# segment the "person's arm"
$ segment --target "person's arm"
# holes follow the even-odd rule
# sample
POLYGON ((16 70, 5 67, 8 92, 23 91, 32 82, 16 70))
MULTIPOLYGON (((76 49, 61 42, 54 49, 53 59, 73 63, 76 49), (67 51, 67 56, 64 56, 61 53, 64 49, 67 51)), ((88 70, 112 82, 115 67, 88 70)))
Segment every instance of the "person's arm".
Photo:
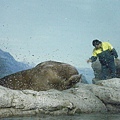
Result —
POLYGON ((91 62, 95 62, 97 59, 97 57, 93 56, 87 60, 87 63, 91 62))
POLYGON ((118 57, 117 51, 113 48, 111 51, 111 54, 115 56, 115 58, 119 58, 118 57))
POLYGON ((95 62, 97 59, 97 55, 95 51, 96 50, 93 50, 92 57, 87 60, 87 63, 91 62, 95 62))
POLYGON ((109 42, 107 42, 109 50, 110 50, 112 55, 116 58, 118 58, 118 56, 117 52, 109 42))

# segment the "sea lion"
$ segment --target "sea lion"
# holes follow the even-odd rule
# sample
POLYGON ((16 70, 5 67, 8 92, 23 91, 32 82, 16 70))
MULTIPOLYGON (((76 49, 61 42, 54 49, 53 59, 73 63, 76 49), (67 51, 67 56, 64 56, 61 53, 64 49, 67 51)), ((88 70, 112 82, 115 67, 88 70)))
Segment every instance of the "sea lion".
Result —
POLYGON ((76 68, 68 64, 54 61, 47 61, 39 64, 35 67, 34 68, 22 71, 6 76, 0 79, 0 85, 7 87, 11 89, 19 90, 23 90, 27 89, 32 90, 39 91, 53 89, 62 90, 67 89, 71 87, 76 84, 76 83, 80 81, 81 75, 80 76, 76 68))

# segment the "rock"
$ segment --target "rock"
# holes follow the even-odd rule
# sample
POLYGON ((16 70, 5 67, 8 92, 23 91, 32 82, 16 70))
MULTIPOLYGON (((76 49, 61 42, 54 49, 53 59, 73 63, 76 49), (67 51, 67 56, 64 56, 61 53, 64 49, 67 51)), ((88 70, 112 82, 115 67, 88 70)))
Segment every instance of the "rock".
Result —
POLYGON ((51 61, 47 61, 39 64, 35 67, 31 69, 15 73, 16 74, 12 74, 1 79, 0 80, 0 85, 2 85, 2 86, 17 90, 24 90, 26 89, 39 91, 44 90, 55 89, 62 90, 70 88, 76 84, 76 83, 80 81, 81 75, 80 76, 76 68, 68 64, 59 62, 51 61))
POLYGON ((104 80, 97 82, 97 85, 93 85, 88 87, 91 92, 93 92, 93 94, 99 98, 99 99, 103 101, 103 102, 106 106, 106 107, 109 112, 113 112, 117 113, 115 112, 120 112, 120 86, 119 88, 120 84, 120 78, 112 78, 114 79, 104 80))
POLYGON ((0 107, 0 117, 17 116, 17 115, 21 116, 30 115, 40 114, 41 113, 54 115, 69 114, 67 115, 78 113, 82 113, 101 112, 106 111, 106 107, 105 106, 100 99, 99 99, 90 91, 81 87, 82 88, 73 88, 66 90, 60 91, 53 89, 46 91, 38 91, 40 92, 29 90, 24 90, 22 91, 18 90, 14 90, 0 86, 0 102, 1 100, 0 107))
POLYGON ((94 84, 101 86, 108 87, 116 89, 120 89, 120 78, 111 78, 113 79, 104 80, 100 80, 94 84))
POLYGON ((91 65, 94 72, 94 74, 95 78, 93 79, 100 80, 101 80, 101 65, 98 59, 96 60, 98 61, 93 62, 92 65, 91 65))

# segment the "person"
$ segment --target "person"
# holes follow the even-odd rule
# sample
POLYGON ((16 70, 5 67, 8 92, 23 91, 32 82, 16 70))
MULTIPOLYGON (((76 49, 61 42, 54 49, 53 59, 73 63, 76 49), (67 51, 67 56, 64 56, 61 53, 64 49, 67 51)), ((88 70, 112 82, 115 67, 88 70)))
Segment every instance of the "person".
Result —
POLYGON ((99 40, 96 39, 92 41, 92 45, 96 48, 93 49, 93 52, 91 58, 90 57, 87 61, 87 63, 91 62, 91 63, 96 61, 98 57, 101 64, 101 68, 102 78, 100 79, 104 80, 107 79, 107 70, 108 68, 111 72, 111 78, 115 78, 116 76, 116 69, 114 59, 115 57, 117 60, 118 56, 118 55, 115 49, 109 42, 102 42, 99 40))

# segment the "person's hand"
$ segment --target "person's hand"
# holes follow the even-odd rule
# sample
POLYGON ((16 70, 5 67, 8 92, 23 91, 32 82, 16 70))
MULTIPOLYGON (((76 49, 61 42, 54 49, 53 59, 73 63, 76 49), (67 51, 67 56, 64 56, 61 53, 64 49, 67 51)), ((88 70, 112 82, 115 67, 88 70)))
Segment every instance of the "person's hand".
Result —
POLYGON ((92 62, 92 61, 93 60, 89 59, 88 58, 87 63, 92 62))

